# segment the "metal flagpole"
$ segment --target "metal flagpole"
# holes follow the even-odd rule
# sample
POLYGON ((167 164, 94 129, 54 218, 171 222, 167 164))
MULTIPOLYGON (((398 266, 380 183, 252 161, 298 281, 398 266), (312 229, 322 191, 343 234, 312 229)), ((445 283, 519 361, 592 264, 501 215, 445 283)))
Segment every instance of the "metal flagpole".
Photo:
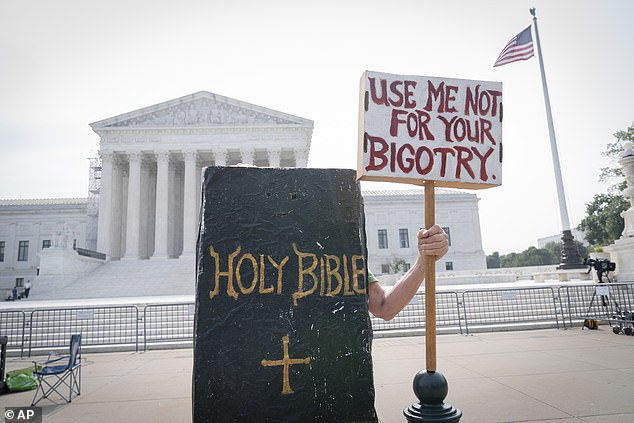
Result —
POLYGON ((562 230, 562 245, 560 269, 580 268, 585 267, 582 263, 571 231, 566 202, 555 134, 549 97, 544 67, 542 55, 535 8, 531 8, 530 12, 533 17, 533 21, 539 62, 547 117, 551 148, 559 205, 562 230))

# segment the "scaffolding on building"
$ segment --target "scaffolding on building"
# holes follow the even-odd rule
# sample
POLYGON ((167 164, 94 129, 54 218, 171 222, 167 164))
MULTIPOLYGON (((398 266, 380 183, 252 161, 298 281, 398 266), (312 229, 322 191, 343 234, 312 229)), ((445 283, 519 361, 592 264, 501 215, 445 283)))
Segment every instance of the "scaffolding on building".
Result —
POLYGON ((88 215, 93 216, 98 216, 99 195, 101 180, 102 167, 101 163, 101 159, 99 155, 89 158, 90 165, 89 168, 89 180, 88 203, 88 215))

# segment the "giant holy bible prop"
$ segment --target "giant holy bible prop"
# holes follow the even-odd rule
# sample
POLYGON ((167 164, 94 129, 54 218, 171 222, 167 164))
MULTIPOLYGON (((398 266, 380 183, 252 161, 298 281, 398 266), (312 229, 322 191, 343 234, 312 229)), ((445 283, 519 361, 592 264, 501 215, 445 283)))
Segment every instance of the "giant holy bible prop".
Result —
POLYGON ((210 167, 204 171, 197 260, 196 314, 193 380, 193 422, 376 422, 371 354, 372 334, 366 299, 367 294, 362 200, 353 170, 271 169, 235 167, 210 167))

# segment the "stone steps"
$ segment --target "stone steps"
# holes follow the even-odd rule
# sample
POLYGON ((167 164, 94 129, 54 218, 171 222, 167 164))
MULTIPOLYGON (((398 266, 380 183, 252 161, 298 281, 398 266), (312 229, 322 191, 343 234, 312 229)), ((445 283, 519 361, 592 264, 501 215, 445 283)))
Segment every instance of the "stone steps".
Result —
POLYGON ((30 298, 36 300, 86 298, 159 296, 172 295, 193 295, 195 287, 195 256, 176 259, 124 260, 110 261, 105 263, 87 275, 71 281, 58 277, 42 276, 35 279, 30 298))

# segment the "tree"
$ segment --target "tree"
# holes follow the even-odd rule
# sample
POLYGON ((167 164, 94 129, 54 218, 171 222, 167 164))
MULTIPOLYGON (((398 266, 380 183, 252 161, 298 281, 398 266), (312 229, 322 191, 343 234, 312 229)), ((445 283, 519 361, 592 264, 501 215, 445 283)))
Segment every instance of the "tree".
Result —
POLYGON ((517 253, 512 252, 514 253, 511 253, 500 256, 500 265, 502 268, 513 267, 521 267, 521 266, 518 256, 520 255, 517 253))
MULTIPOLYGON (((511 253, 504 255, 499 255, 499 251, 487 256, 487 269, 500 268, 534 266, 549 265, 560 264, 561 242, 552 242, 545 245, 544 248, 537 248, 532 246, 520 253, 511 253)), ((578 250, 581 257, 587 257, 588 253, 587 249, 582 243, 575 241, 578 250)))
MULTIPOLYGON (((624 226, 624 222, 621 213, 629 208, 629 202, 620 194, 626 187, 622 167, 614 165, 602 168, 599 179, 601 181, 611 180, 615 181, 605 194, 596 194, 591 202, 586 205, 586 217, 580 222, 578 229, 583 230, 587 241, 592 245, 609 245, 621 236, 624 226)), ((634 122, 627 130, 618 132, 614 134, 616 141, 607 144, 606 150, 603 154, 615 163, 618 159, 625 141, 634 141, 634 122)))
POLYGON ((621 237, 624 227, 624 221, 620 214, 629 208, 629 202, 622 195, 614 193, 596 194, 590 203, 586 204, 586 216, 580 223, 578 228, 584 231, 586 240, 592 245, 598 246, 611 244, 615 240, 621 237))
POLYGON ((496 268, 500 268, 500 257, 499 252, 496 251, 486 257, 487 268, 490 269, 496 268))
POLYGON ((626 188, 626 184, 622 168, 616 165, 620 154, 623 149, 622 143, 629 141, 634 142, 634 122, 627 130, 618 132, 614 134, 616 141, 607 144, 606 151, 601 154, 608 158, 613 164, 613 166, 604 167, 600 171, 599 181, 607 181, 616 179, 616 181, 609 189, 610 192, 616 190, 621 193, 626 188))
POLYGON ((535 266, 559 263, 558 257, 554 257, 549 250, 545 249, 539 249, 535 247, 530 247, 523 252, 521 258, 523 262, 523 266, 535 266))
POLYGON ((532 246, 520 253, 511 253, 500 257, 501 267, 515 267, 534 266, 554 264, 559 262, 558 254, 554 256, 548 249, 539 249, 533 246, 532 246))
POLYGON ((399 257, 395 258, 394 258, 390 264, 390 266, 392 273, 399 273, 402 269, 404 272, 405 268, 405 265, 408 263, 402 258, 397 258, 399 257))
MULTIPOLYGON (((543 247, 551 253, 554 258, 553 264, 558 264, 561 254, 562 242, 549 242, 543 247)), ((576 240, 574 240, 578 252, 581 258, 588 257, 588 248, 582 243, 576 240)))

